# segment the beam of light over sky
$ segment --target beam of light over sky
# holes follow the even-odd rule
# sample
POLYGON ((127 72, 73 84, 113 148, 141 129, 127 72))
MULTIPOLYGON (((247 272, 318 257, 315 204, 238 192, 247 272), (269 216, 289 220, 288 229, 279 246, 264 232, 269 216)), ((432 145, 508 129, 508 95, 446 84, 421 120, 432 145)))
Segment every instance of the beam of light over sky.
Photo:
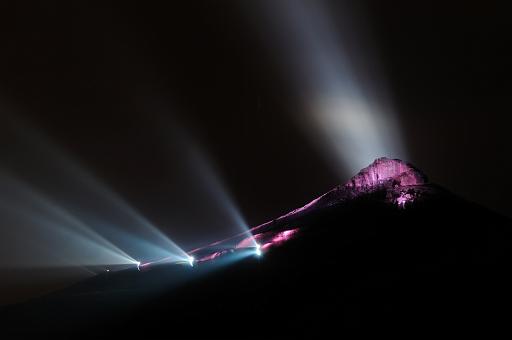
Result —
POLYGON ((194 146, 190 145, 188 150, 192 167, 197 170, 199 180, 204 184, 205 192, 210 195, 211 195, 227 216, 229 222, 239 227, 244 230, 248 230, 247 224, 225 188, 211 165, 203 154, 194 146))
POLYGON ((0 261, 1 267, 31 267, 104 266, 133 264, 137 261, 130 256, 50 199, 35 191, 25 184, 6 174, 0 174, 0 210, 2 215, 3 233, 0 261))
POLYGON ((243 217, 222 183, 213 167, 204 154, 199 149, 195 144, 194 146, 190 140, 187 146, 187 151, 192 169, 195 169, 198 176, 198 180, 202 183, 205 193, 210 196, 214 205, 218 206, 221 217, 225 222, 238 228, 243 232, 248 231, 249 228, 243 217))
POLYGON ((373 54, 355 17, 348 6, 342 6, 343 13, 336 13, 341 22, 332 22, 327 5, 324 1, 284 0, 282 1, 265 1, 265 17, 270 18, 270 25, 262 27, 273 49, 285 68, 294 89, 303 99, 307 117, 296 117, 321 149, 327 151, 326 156, 337 162, 340 173, 353 174, 380 156, 402 158, 406 156, 395 117, 376 65, 372 62, 373 54))
POLYGON ((186 242, 190 249, 207 244, 232 235, 249 230, 248 225, 223 182, 212 161, 207 156, 199 144, 190 134, 175 121, 166 119, 159 122, 157 131, 166 146, 167 158, 172 167, 174 180, 168 191, 174 206, 174 217, 180 221, 182 225, 195 229, 197 233, 193 242, 186 242))
POLYGON ((3 208, 11 212, 17 212, 18 219, 22 216, 25 233, 19 235, 20 228, 3 228, 2 232, 18 240, 10 245, 17 248, 5 256, 5 260, 15 263, 20 254, 30 254, 38 247, 49 247, 56 256, 46 259, 41 254, 30 258, 25 256, 25 260, 34 261, 34 266, 38 263, 59 263, 60 260, 82 265, 111 265, 127 263, 135 263, 140 259, 150 259, 162 257, 186 258, 186 253, 155 226, 120 197, 83 168, 68 155, 34 129, 17 121, 11 121, 10 140, 13 152, 2 153, 2 159, 7 171, 16 174, 19 180, 6 176, 0 178, 3 186, 11 188, 12 195, 18 194, 18 201, 14 203, 5 198, 3 208), (28 240, 39 246, 33 247, 27 247, 28 240), (15 203, 15 207, 8 204, 15 203))

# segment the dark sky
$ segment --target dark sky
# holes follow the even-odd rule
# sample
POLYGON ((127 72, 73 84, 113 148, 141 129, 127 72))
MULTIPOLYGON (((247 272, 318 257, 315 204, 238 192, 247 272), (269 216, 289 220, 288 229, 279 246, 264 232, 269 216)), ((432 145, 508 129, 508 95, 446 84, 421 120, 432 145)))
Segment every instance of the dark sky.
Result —
MULTIPOLYGON (((258 224, 295 208, 349 178, 352 174, 340 174, 291 118, 303 110, 285 77, 280 64, 255 23, 265 24, 265 18, 243 1, 169 1, 164 4, 125 2, 115 6, 102 2, 94 5, 81 1, 30 4, 20 2, 2 3, 0 9, 0 109, 11 116, 22 117, 47 134, 152 220, 165 222, 170 210, 166 196, 167 184, 173 181, 173 163, 180 161, 170 156, 161 135, 166 124, 179 124, 203 148, 249 223, 258 224)), ((510 76, 510 14, 492 1, 476 3, 465 1, 445 2, 378 1, 360 3, 364 21, 360 24, 370 32, 388 89, 394 101, 410 159, 434 181, 467 198, 510 215, 512 182, 507 180, 512 164, 509 154, 510 76)), ((338 3, 331 2, 331 16, 337 17, 338 3)), ((9 148, 9 140, 2 139, 2 148, 9 148)))

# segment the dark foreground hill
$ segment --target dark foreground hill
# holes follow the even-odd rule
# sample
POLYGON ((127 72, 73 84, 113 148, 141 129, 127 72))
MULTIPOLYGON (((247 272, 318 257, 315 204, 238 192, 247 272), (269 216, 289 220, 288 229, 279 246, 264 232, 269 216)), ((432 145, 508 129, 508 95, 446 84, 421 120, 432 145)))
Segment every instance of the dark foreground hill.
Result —
POLYGON ((1 317, 4 333, 15 335, 40 332, 77 336, 122 338, 127 335, 144 338, 239 338, 311 335, 339 337, 347 328, 414 330, 416 334, 426 331, 451 329, 460 332, 503 329, 507 331, 510 317, 512 281, 509 276, 512 254, 511 221, 482 207, 464 200, 428 182, 420 172, 402 162, 382 158, 346 184, 337 188, 303 208, 254 229, 254 233, 270 243, 280 231, 297 230, 289 240, 272 243, 259 258, 249 248, 237 247, 243 239, 197 250, 195 254, 206 260, 194 266, 166 264, 139 271, 135 269, 103 274, 57 293, 3 310, 1 317))

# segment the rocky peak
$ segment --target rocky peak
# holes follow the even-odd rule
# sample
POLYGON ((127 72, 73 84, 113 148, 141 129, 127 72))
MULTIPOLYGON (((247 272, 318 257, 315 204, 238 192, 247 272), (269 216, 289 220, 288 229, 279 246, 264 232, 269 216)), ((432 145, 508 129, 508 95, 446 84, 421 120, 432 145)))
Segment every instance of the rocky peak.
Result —
POLYGON ((427 177, 422 172, 411 165, 401 160, 383 157, 377 159, 367 167, 363 169, 348 182, 344 186, 351 189, 367 189, 389 183, 392 183, 398 186, 410 186, 427 184, 427 177))

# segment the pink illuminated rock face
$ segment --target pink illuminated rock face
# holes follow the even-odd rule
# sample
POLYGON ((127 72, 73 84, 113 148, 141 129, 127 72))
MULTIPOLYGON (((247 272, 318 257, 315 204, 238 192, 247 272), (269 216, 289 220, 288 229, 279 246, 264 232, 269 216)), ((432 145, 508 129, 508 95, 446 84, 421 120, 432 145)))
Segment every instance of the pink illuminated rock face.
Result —
POLYGON ((377 191, 383 190, 387 192, 386 199, 388 202, 396 205, 401 208, 405 208, 411 203, 415 201, 423 195, 428 180, 426 176, 420 171, 408 163, 398 159, 391 159, 384 157, 377 159, 367 167, 363 169, 345 184, 339 186, 310 202, 304 206, 294 210, 285 215, 278 218, 277 220, 281 220, 294 217, 314 210, 336 205, 377 191))
POLYGON ((385 189, 387 193, 387 201, 396 205, 400 208, 406 208, 409 204, 413 202, 423 195, 424 190, 423 186, 428 183, 427 177, 420 171, 407 163, 397 159, 391 159, 383 157, 375 160, 372 164, 362 170, 343 186, 341 190, 348 190, 351 194, 356 196, 377 190, 385 189))
POLYGON ((425 175, 410 165, 398 159, 391 159, 383 157, 376 160, 370 165, 363 169, 348 182, 345 186, 351 188, 373 187, 392 181, 401 186, 421 185, 425 184, 427 180, 425 175))

